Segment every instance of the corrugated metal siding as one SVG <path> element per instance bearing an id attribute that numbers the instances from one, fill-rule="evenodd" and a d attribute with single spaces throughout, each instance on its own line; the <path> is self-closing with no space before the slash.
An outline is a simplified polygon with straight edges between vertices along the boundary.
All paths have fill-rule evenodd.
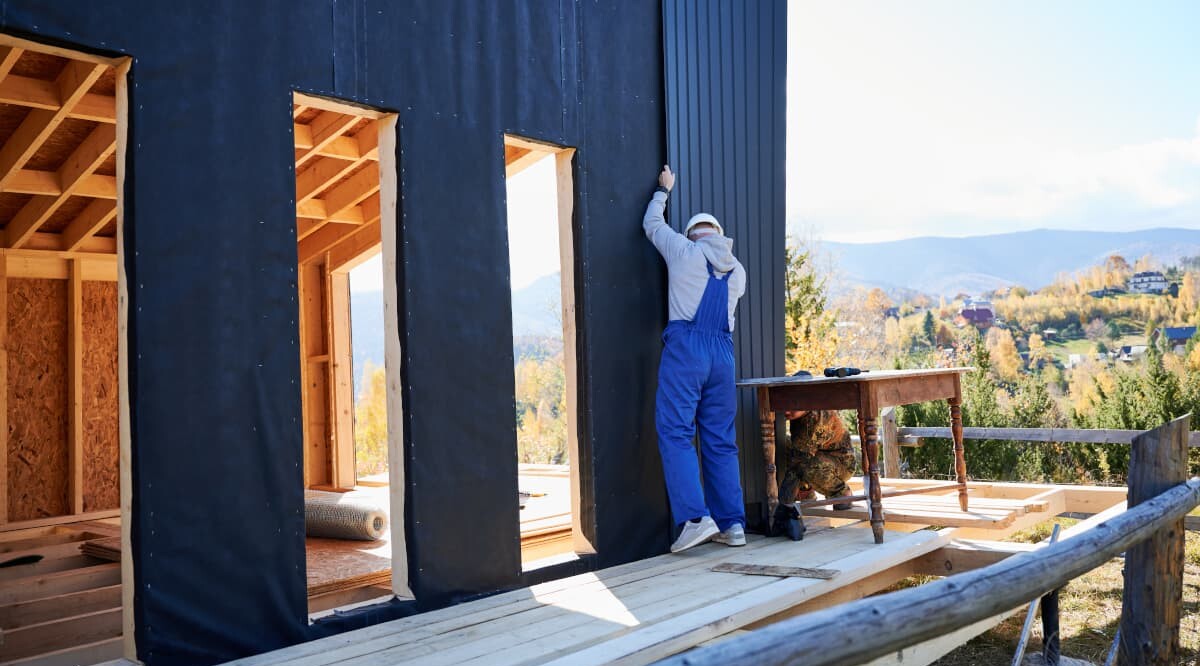
<path id="1" fill-rule="evenodd" d="M 734 252 L 747 269 L 749 288 L 740 305 L 734 340 L 739 377 L 777 376 L 784 373 L 784 349 L 785 193 L 784 189 L 786 0 L 663 0 L 666 79 L 668 157 L 679 178 L 669 206 L 670 223 L 679 229 L 692 214 L 703 211 L 716 215 L 735 242 Z M 743 485 L 748 505 L 761 500 L 764 490 L 760 434 L 753 391 L 739 388 L 738 432 L 742 456 Z"/>

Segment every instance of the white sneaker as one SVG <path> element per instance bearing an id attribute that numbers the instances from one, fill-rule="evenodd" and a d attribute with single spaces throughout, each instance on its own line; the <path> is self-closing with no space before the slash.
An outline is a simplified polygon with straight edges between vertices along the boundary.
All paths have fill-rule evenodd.
<path id="1" fill-rule="evenodd" d="M 719 529 L 710 516 L 705 516 L 698 522 L 686 522 L 679 536 L 671 547 L 671 552 L 676 553 L 707 542 L 719 533 Z"/>
<path id="2" fill-rule="evenodd" d="M 717 534 L 712 537 L 712 541 L 730 546 L 745 546 L 746 540 L 743 525 L 736 523 L 724 531 Z"/>

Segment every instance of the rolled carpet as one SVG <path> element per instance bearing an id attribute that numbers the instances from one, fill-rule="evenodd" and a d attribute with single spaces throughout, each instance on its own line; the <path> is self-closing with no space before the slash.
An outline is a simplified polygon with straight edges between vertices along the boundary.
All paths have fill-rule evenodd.
<path id="1" fill-rule="evenodd" d="M 306 534 L 313 537 L 370 541 L 379 540 L 387 529 L 388 517 L 385 511 L 373 501 L 355 496 L 351 493 L 336 493 L 305 490 L 305 512 Z"/>

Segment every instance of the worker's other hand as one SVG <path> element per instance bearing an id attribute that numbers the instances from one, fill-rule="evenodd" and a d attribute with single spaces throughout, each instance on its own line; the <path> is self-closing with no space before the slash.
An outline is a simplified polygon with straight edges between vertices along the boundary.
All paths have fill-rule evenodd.
<path id="1" fill-rule="evenodd" d="M 658 177 L 658 184 L 669 191 L 672 190 L 676 179 L 675 175 L 670 169 L 669 165 L 665 165 Z"/>

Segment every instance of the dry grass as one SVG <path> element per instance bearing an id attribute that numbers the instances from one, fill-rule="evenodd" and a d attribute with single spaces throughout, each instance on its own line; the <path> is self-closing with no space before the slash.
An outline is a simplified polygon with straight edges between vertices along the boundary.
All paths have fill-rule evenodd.
<path id="1" fill-rule="evenodd" d="M 1061 651 L 1063 655 L 1102 664 L 1119 625 L 1123 590 L 1122 559 L 1115 559 L 1068 584 L 1060 594 Z M 1011 661 L 1025 616 L 1025 612 L 1019 612 L 1004 622 L 935 662 L 939 666 L 975 666 L 981 664 L 1006 664 Z M 1200 533 L 1189 532 L 1186 536 L 1184 585 L 1181 630 L 1181 664 L 1200 664 Z M 1053 525 L 1048 522 L 1038 527 L 1015 535 L 1009 540 L 1036 542 L 1048 537 Z M 1041 650 L 1041 623 L 1036 621 L 1028 652 L 1036 652 Z M 1058 522 L 1065 528 L 1078 522 L 1067 518 L 1057 518 Z"/>

